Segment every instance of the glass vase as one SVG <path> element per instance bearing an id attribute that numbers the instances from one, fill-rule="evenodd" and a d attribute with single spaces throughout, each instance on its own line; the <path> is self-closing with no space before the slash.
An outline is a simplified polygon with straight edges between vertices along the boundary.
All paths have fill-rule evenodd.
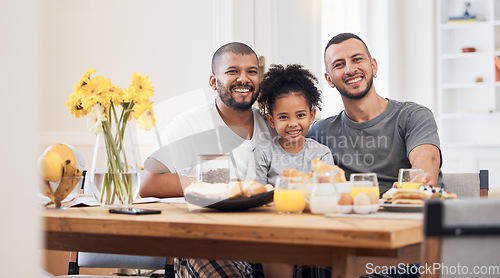
<path id="1" fill-rule="evenodd" d="M 104 129 L 97 135 L 92 164 L 89 175 L 89 183 L 92 189 L 92 193 L 101 206 L 111 208 L 120 208 L 129 207 L 138 195 L 140 184 L 140 179 L 141 173 L 138 166 L 138 149 L 134 142 L 131 129 L 134 126 L 127 123 L 121 126 L 122 129 L 115 127 Z"/>

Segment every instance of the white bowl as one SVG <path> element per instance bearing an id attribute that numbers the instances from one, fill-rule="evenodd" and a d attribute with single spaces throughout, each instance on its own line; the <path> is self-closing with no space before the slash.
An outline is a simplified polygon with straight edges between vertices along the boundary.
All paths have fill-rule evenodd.
<path id="1" fill-rule="evenodd" d="M 353 206 L 351 205 L 337 205 L 337 208 L 338 212 L 342 214 L 346 214 L 351 213 L 351 212 L 353 208 Z"/>
<path id="2" fill-rule="evenodd" d="M 378 204 L 374 204 L 370 205 L 371 208 L 370 213 L 374 213 L 378 211 L 379 210 L 379 206 L 381 205 Z"/>
<path id="3" fill-rule="evenodd" d="M 370 213 L 371 209 L 371 205 L 354 205 L 353 208 L 354 212 L 358 214 L 366 214 Z"/>

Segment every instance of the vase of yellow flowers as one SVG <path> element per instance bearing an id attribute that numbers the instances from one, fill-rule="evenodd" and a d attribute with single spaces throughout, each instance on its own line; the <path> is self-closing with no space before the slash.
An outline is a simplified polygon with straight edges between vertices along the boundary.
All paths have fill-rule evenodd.
<path id="1" fill-rule="evenodd" d="M 152 105 L 150 98 L 154 91 L 147 77 L 136 73 L 132 74 L 132 81 L 127 89 L 122 89 L 118 86 L 113 85 L 110 80 L 101 76 L 91 77 L 96 71 L 89 68 L 79 81 L 74 87 L 74 91 L 67 103 L 72 114 L 77 118 L 81 116 L 87 116 L 87 128 L 96 135 L 96 140 L 92 165 L 87 174 L 88 184 L 92 186 L 93 195 L 102 206 L 109 207 L 126 207 L 132 204 L 139 191 L 141 171 L 138 164 L 139 154 L 135 142 L 132 121 L 136 123 L 142 128 L 148 130 L 154 127 L 155 121 Z"/>

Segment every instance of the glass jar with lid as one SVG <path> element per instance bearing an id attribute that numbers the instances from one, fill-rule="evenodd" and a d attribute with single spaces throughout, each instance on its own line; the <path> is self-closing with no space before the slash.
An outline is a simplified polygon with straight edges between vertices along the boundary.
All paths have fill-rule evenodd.
<path id="1" fill-rule="evenodd" d="M 198 156 L 199 161 L 197 173 L 198 181 L 209 183 L 230 183 L 230 154 L 203 154 Z"/>

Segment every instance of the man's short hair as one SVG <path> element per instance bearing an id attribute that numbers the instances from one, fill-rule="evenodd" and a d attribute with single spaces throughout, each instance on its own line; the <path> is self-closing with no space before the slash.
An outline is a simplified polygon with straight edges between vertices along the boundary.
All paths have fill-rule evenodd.
<path id="1" fill-rule="evenodd" d="M 365 47 L 366 50 L 369 57 L 371 58 L 371 55 L 365 42 L 358 36 L 354 34 L 350 33 L 340 33 L 332 38 L 327 44 L 324 50 L 324 55 L 326 55 L 326 52 L 329 47 L 333 44 L 339 44 L 349 39 L 351 39 L 353 38 L 358 40 L 362 42 Z M 325 61 L 325 66 L 326 64 L 326 59 Z M 327 69 L 328 71 L 328 66 Z"/>
<path id="2" fill-rule="evenodd" d="M 254 54 L 258 63 L 258 59 L 257 55 L 253 49 L 247 45 L 243 43 L 239 42 L 230 42 L 220 47 L 214 54 L 212 60 L 212 73 L 214 74 L 219 60 L 222 55 L 229 52 L 235 53 L 236 54 L 247 55 Z"/>

